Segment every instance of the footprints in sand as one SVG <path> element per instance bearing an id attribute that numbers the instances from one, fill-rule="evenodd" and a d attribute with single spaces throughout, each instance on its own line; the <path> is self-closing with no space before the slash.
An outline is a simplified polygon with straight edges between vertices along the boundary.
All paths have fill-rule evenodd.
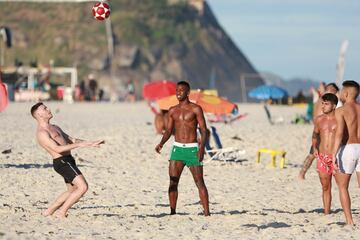
<path id="1" fill-rule="evenodd" d="M 5 203 L 1 205 L 5 208 L 6 208 L 14 213 L 18 213 L 20 212 L 22 213 L 27 211 L 22 207 L 18 206 L 12 206 L 9 204 Z"/>

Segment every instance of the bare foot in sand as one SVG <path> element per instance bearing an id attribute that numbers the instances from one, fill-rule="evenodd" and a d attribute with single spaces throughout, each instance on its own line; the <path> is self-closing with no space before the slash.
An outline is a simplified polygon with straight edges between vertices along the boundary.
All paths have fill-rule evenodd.
<path id="1" fill-rule="evenodd" d="M 46 217 L 51 215 L 55 212 L 52 210 L 49 209 L 45 210 L 43 213 L 42 211 L 42 216 Z"/>
<path id="2" fill-rule="evenodd" d="M 347 231 L 352 231 L 356 230 L 356 225 L 352 224 L 347 224 L 343 226 L 343 230 L 344 229 Z"/>
<path id="3" fill-rule="evenodd" d="M 55 217 L 59 219 L 63 219 L 67 218 L 68 214 L 66 212 L 65 214 L 58 211 L 56 214 L 54 214 Z"/>

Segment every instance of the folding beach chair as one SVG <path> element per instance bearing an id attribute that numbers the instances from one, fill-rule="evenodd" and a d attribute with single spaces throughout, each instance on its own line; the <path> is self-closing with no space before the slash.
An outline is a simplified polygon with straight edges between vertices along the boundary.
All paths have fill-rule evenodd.
<path id="1" fill-rule="evenodd" d="M 282 123 L 284 122 L 284 118 L 280 116 L 281 117 L 275 117 L 277 118 L 272 117 L 267 105 L 265 103 L 264 108 L 264 109 L 266 113 L 266 115 L 270 124 L 272 125 L 278 123 Z"/>
<path id="2" fill-rule="evenodd" d="M 208 163 L 209 163 L 213 160 L 223 161 L 225 162 L 230 161 L 234 161 L 235 162 L 240 159 L 244 156 L 246 152 L 245 150 L 241 150 L 237 148 L 233 147 L 223 148 L 219 135 L 218 135 L 215 127 L 211 126 L 211 135 L 217 147 L 216 149 L 212 149 L 210 146 L 209 142 L 209 138 L 207 138 L 205 145 L 205 151 L 210 156 L 206 158 L 203 162 L 207 164 Z"/>
<path id="3" fill-rule="evenodd" d="M 208 121 L 212 123 L 222 123 L 229 124 L 238 120 L 245 118 L 248 114 L 249 113 L 245 113 L 241 114 L 237 114 L 221 115 L 208 115 Z"/>

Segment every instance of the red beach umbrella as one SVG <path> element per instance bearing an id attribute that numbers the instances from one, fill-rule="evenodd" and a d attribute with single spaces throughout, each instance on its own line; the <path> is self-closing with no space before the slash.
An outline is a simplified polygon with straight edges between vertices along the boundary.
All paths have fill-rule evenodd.
<path id="1" fill-rule="evenodd" d="M 173 95 L 176 93 L 176 83 L 166 80 L 159 80 L 161 81 L 156 81 L 145 84 L 144 83 L 142 94 L 143 94 L 143 98 L 147 100 L 156 100 Z"/>

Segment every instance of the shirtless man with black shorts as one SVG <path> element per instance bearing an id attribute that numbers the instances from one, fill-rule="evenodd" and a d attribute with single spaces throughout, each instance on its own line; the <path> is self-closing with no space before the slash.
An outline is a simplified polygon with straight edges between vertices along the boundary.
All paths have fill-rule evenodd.
<path id="1" fill-rule="evenodd" d="M 59 218 L 66 218 L 68 210 L 72 206 L 86 193 L 88 186 L 84 177 L 77 167 L 74 159 L 71 155 L 71 150 L 80 147 L 89 147 L 87 146 L 97 147 L 105 141 L 85 141 L 73 138 L 63 132 L 61 128 L 55 125 L 50 124 L 50 120 L 53 116 L 49 108 L 40 102 L 32 106 L 31 111 L 32 116 L 37 120 L 38 126 L 36 136 L 38 143 L 50 154 L 53 159 L 53 166 L 56 172 L 60 174 L 64 179 L 68 189 L 63 193 L 51 204 L 47 210 L 43 212 L 44 216 L 52 215 L 57 209 L 58 211 L 56 215 Z"/>
<path id="2" fill-rule="evenodd" d="M 189 167 L 199 192 L 200 200 L 203 206 L 205 216 L 210 216 L 209 207 L 208 194 L 203 177 L 203 169 L 202 162 L 204 154 L 204 148 L 206 136 L 206 125 L 202 109 L 199 105 L 189 102 L 190 87 L 189 83 L 183 81 L 177 83 L 176 94 L 179 104 L 173 107 L 171 107 L 168 113 L 168 121 L 167 128 L 160 142 L 155 149 L 159 154 L 163 146 L 170 137 L 175 129 L 175 141 L 172 148 L 169 164 L 170 187 L 168 191 L 170 204 L 171 214 L 176 214 L 176 206 L 178 194 L 177 190 L 180 177 L 184 167 L 185 166 Z M 201 132 L 200 144 L 198 144 L 197 133 L 197 128 L 198 124 Z"/>
<path id="3" fill-rule="evenodd" d="M 351 176 L 354 171 L 356 171 L 357 175 L 358 184 L 360 188 L 360 105 L 356 100 L 359 95 L 359 85 L 355 80 L 343 81 L 343 88 L 340 93 L 340 99 L 343 103 L 343 106 L 335 110 L 335 115 L 337 123 L 337 128 L 335 137 L 334 156 L 334 160 L 336 154 L 336 164 L 335 162 L 336 170 L 335 179 L 338 185 L 341 204 L 345 215 L 347 225 L 354 225 L 351 212 L 351 203 L 348 189 Z"/>

